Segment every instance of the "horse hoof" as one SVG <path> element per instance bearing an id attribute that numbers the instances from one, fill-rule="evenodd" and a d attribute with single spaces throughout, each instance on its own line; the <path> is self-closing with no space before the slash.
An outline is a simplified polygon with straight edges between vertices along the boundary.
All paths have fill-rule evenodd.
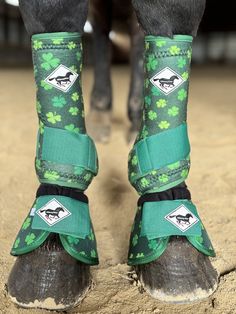
<path id="1" fill-rule="evenodd" d="M 158 259 L 148 264 L 136 266 L 135 269 L 139 279 L 148 293 L 154 298 L 169 303 L 190 303 L 199 301 L 208 297 L 217 289 L 218 279 L 218 274 L 211 264 L 209 258 L 198 251 L 190 244 L 186 238 L 182 237 L 172 237 L 166 250 Z"/>
<path id="2" fill-rule="evenodd" d="M 99 110 L 91 109 L 87 117 L 86 122 L 87 127 L 88 131 L 88 134 L 97 142 L 107 143 L 109 141 L 111 132 L 111 112 L 109 111 L 103 111 Z"/>
<path id="3" fill-rule="evenodd" d="M 58 235 L 52 233 L 42 246 L 32 252 L 18 257 L 9 276 L 7 287 L 9 296 L 14 303 L 21 307 L 28 308 L 40 308 L 50 310 L 64 310 L 76 306 L 85 296 L 91 285 L 90 267 L 76 260 L 67 253 L 62 246 Z"/>
<path id="4" fill-rule="evenodd" d="M 133 144 L 135 141 L 138 134 L 138 130 L 134 129 L 132 128 L 134 127 L 130 127 L 129 131 L 128 129 L 127 138 L 127 143 L 129 144 Z"/>

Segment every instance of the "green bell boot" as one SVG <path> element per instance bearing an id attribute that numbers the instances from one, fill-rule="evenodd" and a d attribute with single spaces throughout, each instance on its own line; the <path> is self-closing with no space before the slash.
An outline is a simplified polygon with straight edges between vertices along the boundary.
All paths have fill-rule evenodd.
<path id="1" fill-rule="evenodd" d="M 148 291 L 155 297 L 168 302 L 187 302 L 197 300 L 208 296 L 215 290 L 217 283 L 217 276 L 206 256 L 215 256 L 215 252 L 195 206 L 192 201 L 184 182 L 188 175 L 190 167 L 190 146 L 186 123 L 190 67 L 192 51 L 192 36 L 176 35 L 172 39 L 163 37 L 145 36 L 145 72 L 143 118 L 141 130 L 129 155 L 129 179 L 131 184 L 141 196 L 138 204 L 138 208 L 131 234 L 128 264 L 137 267 L 140 277 Z"/>
<path id="2" fill-rule="evenodd" d="M 37 307 L 51 309 L 64 309 L 72 307 L 79 302 L 89 288 L 91 282 L 89 265 L 98 265 L 98 256 L 95 237 L 89 212 L 88 199 L 83 193 L 87 188 L 98 171 L 98 164 L 96 148 L 92 140 L 86 133 L 84 117 L 84 109 L 81 84 L 82 60 L 82 46 L 80 33 L 53 33 L 33 35 L 32 40 L 34 70 L 37 89 L 37 109 L 39 120 L 39 128 L 35 164 L 37 176 L 41 185 L 37 193 L 36 199 L 16 238 L 11 254 L 19 257 L 9 277 L 8 286 L 9 293 L 14 302 L 25 307 Z"/>

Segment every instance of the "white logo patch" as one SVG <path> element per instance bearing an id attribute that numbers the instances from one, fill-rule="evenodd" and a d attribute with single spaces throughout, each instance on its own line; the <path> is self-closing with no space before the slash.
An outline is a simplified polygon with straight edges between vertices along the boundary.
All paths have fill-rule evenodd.
<path id="1" fill-rule="evenodd" d="M 68 92 L 75 82 L 78 76 L 78 74 L 74 71 L 70 69 L 63 65 L 60 65 L 57 69 L 48 76 L 45 80 L 46 83 L 64 92 Z"/>
<path id="2" fill-rule="evenodd" d="M 174 225 L 183 232 L 184 232 L 190 228 L 198 222 L 199 220 L 198 218 L 183 205 L 181 205 L 173 211 L 164 217 L 167 220 Z"/>
<path id="3" fill-rule="evenodd" d="M 52 199 L 52 200 L 42 207 L 36 212 L 49 226 L 51 226 L 66 218 L 71 215 L 71 212 L 68 210 L 60 203 L 55 199 Z"/>
<path id="4" fill-rule="evenodd" d="M 167 95 L 174 91 L 177 88 L 184 82 L 183 78 L 177 73 L 173 70 L 167 67 L 165 68 L 150 79 L 151 83 L 156 87 L 162 91 L 163 93 Z"/>

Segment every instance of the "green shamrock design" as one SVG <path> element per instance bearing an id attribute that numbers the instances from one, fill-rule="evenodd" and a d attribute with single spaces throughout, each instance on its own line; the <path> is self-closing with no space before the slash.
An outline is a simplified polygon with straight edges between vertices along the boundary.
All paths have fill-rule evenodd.
<path id="1" fill-rule="evenodd" d="M 34 233 L 30 233 L 32 234 L 28 234 L 25 239 L 26 244 L 29 245 L 33 243 L 36 237 Z"/>
<path id="2" fill-rule="evenodd" d="M 187 93 L 185 89 L 181 89 L 180 91 L 179 89 L 178 95 L 178 99 L 182 101 L 187 98 Z"/>
<path id="3" fill-rule="evenodd" d="M 14 249 L 17 249 L 19 246 L 20 242 L 20 238 L 17 238 L 14 244 Z"/>
<path id="4" fill-rule="evenodd" d="M 189 171 L 188 169 L 184 169 L 183 171 L 182 169 L 181 176 L 183 178 L 187 178 Z"/>
<path id="5" fill-rule="evenodd" d="M 187 60 L 182 57 L 178 59 L 178 67 L 180 68 L 184 68 L 184 65 L 185 67 L 187 62 L 185 61 Z"/>
<path id="6" fill-rule="evenodd" d="M 69 243 L 73 245 L 73 244 L 76 245 L 79 243 L 79 239 L 71 236 L 67 236 L 67 239 Z"/>
<path id="7" fill-rule="evenodd" d="M 51 53 L 44 53 L 42 56 L 42 57 L 44 61 L 41 65 L 42 68 L 48 71 L 49 70 L 50 70 L 57 67 L 58 66 L 60 62 L 59 58 L 55 58 L 53 54 Z"/>
<path id="8" fill-rule="evenodd" d="M 74 65 L 70 67 L 71 70 L 77 73 L 78 73 L 78 68 Z"/>
<path id="9" fill-rule="evenodd" d="M 188 80 L 189 76 L 188 72 L 184 72 L 182 75 L 182 77 L 185 81 Z"/>
<path id="10" fill-rule="evenodd" d="M 159 176 L 158 179 L 161 183 L 166 183 L 170 180 L 169 179 L 168 175 L 164 174 L 163 174 Z"/>
<path id="11" fill-rule="evenodd" d="M 180 167 L 180 163 L 178 160 L 178 162 L 168 165 L 167 167 L 172 170 L 176 169 Z"/>
<path id="12" fill-rule="evenodd" d="M 133 237 L 132 242 L 133 247 L 137 245 L 138 241 L 138 236 L 136 233 Z"/>
<path id="13" fill-rule="evenodd" d="M 95 239 L 94 233 L 93 233 L 91 229 L 91 232 L 89 236 L 88 237 L 90 241 L 94 241 Z"/>
<path id="14" fill-rule="evenodd" d="M 150 54 L 148 57 L 147 66 L 148 71 L 155 70 L 158 64 L 158 62 L 154 54 Z"/>
<path id="15" fill-rule="evenodd" d="M 204 241 L 204 240 L 202 236 L 196 236 L 196 241 L 200 243 L 201 245 Z"/>
<path id="16" fill-rule="evenodd" d="M 75 93 L 73 93 L 71 97 L 74 102 L 78 101 L 79 99 L 79 95 L 76 91 Z"/>
<path id="17" fill-rule="evenodd" d="M 84 180 L 87 182 L 91 179 L 92 175 L 93 174 L 88 173 L 84 176 Z"/>
<path id="18" fill-rule="evenodd" d="M 53 87 L 45 82 L 44 80 L 41 80 L 41 84 L 40 82 L 41 87 L 42 87 L 47 91 L 52 89 Z"/>
<path id="19" fill-rule="evenodd" d="M 79 131 L 79 128 L 76 128 L 74 124 L 69 124 L 71 125 L 66 125 L 65 128 L 66 130 L 71 132 L 78 133 L 79 133 L 80 129 Z"/>
<path id="20" fill-rule="evenodd" d="M 72 41 L 68 43 L 68 49 L 71 50 L 76 48 L 76 44 Z"/>
<path id="21" fill-rule="evenodd" d="M 153 250 L 157 249 L 158 244 L 156 240 L 151 240 L 148 245 L 148 247 L 152 250 Z"/>
<path id="22" fill-rule="evenodd" d="M 42 121 L 40 121 L 39 124 L 39 128 L 40 134 L 43 134 L 44 132 L 44 125 Z"/>
<path id="23" fill-rule="evenodd" d="M 62 38 L 55 38 L 57 39 L 53 39 L 52 41 L 54 45 L 58 45 L 62 44 L 62 43 L 64 39 Z"/>
<path id="24" fill-rule="evenodd" d="M 136 258 L 143 258 L 144 257 L 144 253 L 138 253 L 136 256 Z"/>
<path id="25" fill-rule="evenodd" d="M 69 112 L 72 116 L 74 116 L 78 115 L 79 109 L 76 107 L 70 107 Z"/>
<path id="26" fill-rule="evenodd" d="M 64 97 L 62 96 L 56 96 L 52 99 L 52 103 L 54 107 L 57 107 L 62 108 L 65 104 L 66 106 L 66 101 Z"/>
<path id="27" fill-rule="evenodd" d="M 159 108 L 163 108 L 167 105 L 167 101 L 164 99 L 159 99 L 156 103 L 157 107 Z"/>
<path id="28" fill-rule="evenodd" d="M 38 159 L 35 160 L 35 165 L 36 169 L 41 170 L 41 161 Z"/>
<path id="29" fill-rule="evenodd" d="M 166 41 L 162 40 L 156 40 L 156 45 L 159 49 L 160 48 L 166 45 Z"/>
<path id="30" fill-rule="evenodd" d="M 170 54 L 173 55 L 178 55 L 180 52 L 180 48 L 178 46 L 174 45 L 170 47 L 169 50 Z"/>
<path id="31" fill-rule="evenodd" d="M 145 42 L 145 50 L 149 50 L 150 46 L 150 43 L 149 42 Z"/>
<path id="32" fill-rule="evenodd" d="M 59 174 L 55 171 L 51 171 L 49 170 L 44 173 L 44 178 L 49 180 L 54 181 L 58 180 L 60 178 Z"/>
<path id="33" fill-rule="evenodd" d="M 94 250 L 91 251 L 91 256 L 92 258 L 96 258 L 97 256 L 96 251 Z"/>
<path id="34" fill-rule="evenodd" d="M 31 222 L 31 218 L 29 217 L 27 217 L 22 226 L 22 230 L 25 230 L 29 228 L 27 227 L 29 227 Z"/>
<path id="35" fill-rule="evenodd" d="M 134 166 L 138 164 L 138 159 L 136 155 L 134 155 L 131 161 L 132 165 Z"/>
<path id="36" fill-rule="evenodd" d="M 171 116 L 175 117 L 176 116 L 179 114 L 179 108 L 177 106 L 173 106 L 169 109 L 168 110 L 168 115 Z"/>
<path id="37" fill-rule="evenodd" d="M 190 59 L 192 55 L 192 50 L 188 50 L 187 53 L 187 57 Z"/>
<path id="38" fill-rule="evenodd" d="M 33 49 L 36 50 L 41 49 L 43 46 L 43 42 L 42 41 L 34 40 L 33 43 Z"/>
<path id="39" fill-rule="evenodd" d="M 142 187 L 148 187 L 150 183 L 148 179 L 144 178 L 143 179 L 142 177 L 141 182 Z"/>
<path id="40" fill-rule="evenodd" d="M 52 113 L 54 112 L 49 112 L 46 114 L 48 122 L 49 122 L 53 124 L 57 124 L 56 123 L 61 121 L 61 115 L 56 114 L 56 112 Z"/>
<path id="41" fill-rule="evenodd" d="M 160 129 L 168 129 L 170 125 L 171 124 L 167 121 L 161 121 L 158 125 Z"/>
<path id="42" fill-rule="evenodd" d="M 154 120 L 158 119 L 157 118 L 157 113 L 151 110 L 151 111 L 148 112 L 148 118 L 153 121 Z"/>

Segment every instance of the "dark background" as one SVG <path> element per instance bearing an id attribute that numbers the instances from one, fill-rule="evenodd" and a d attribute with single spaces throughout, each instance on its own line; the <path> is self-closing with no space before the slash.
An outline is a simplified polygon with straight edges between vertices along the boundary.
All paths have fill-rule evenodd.
<path id="1" fill-rule="evenodd" d="M 235 18 L 236 6 L 235 1 L 224 1 L 208 0 L 206 9 L 203 20 L 200 27 L 199 34 L 194 44 L 193 63 L 236 63 L 236 16 Z M 4 0 L 0 0 L 0 66 L 20 66 L 31 65 L 31 61 L 30 40 L 26 32 L 17 6 L 9 5 Z M 113 33 L 113 63 L 126 63 L 129 59 L 129 36 L 117 28 Z M 85 33 L 84 39 L 85 45 L 85 64 L 92 64 L 92 37 L 91 33 Z M 116 35 L 122 37 L 123 41 L 116 41 Z"/>

